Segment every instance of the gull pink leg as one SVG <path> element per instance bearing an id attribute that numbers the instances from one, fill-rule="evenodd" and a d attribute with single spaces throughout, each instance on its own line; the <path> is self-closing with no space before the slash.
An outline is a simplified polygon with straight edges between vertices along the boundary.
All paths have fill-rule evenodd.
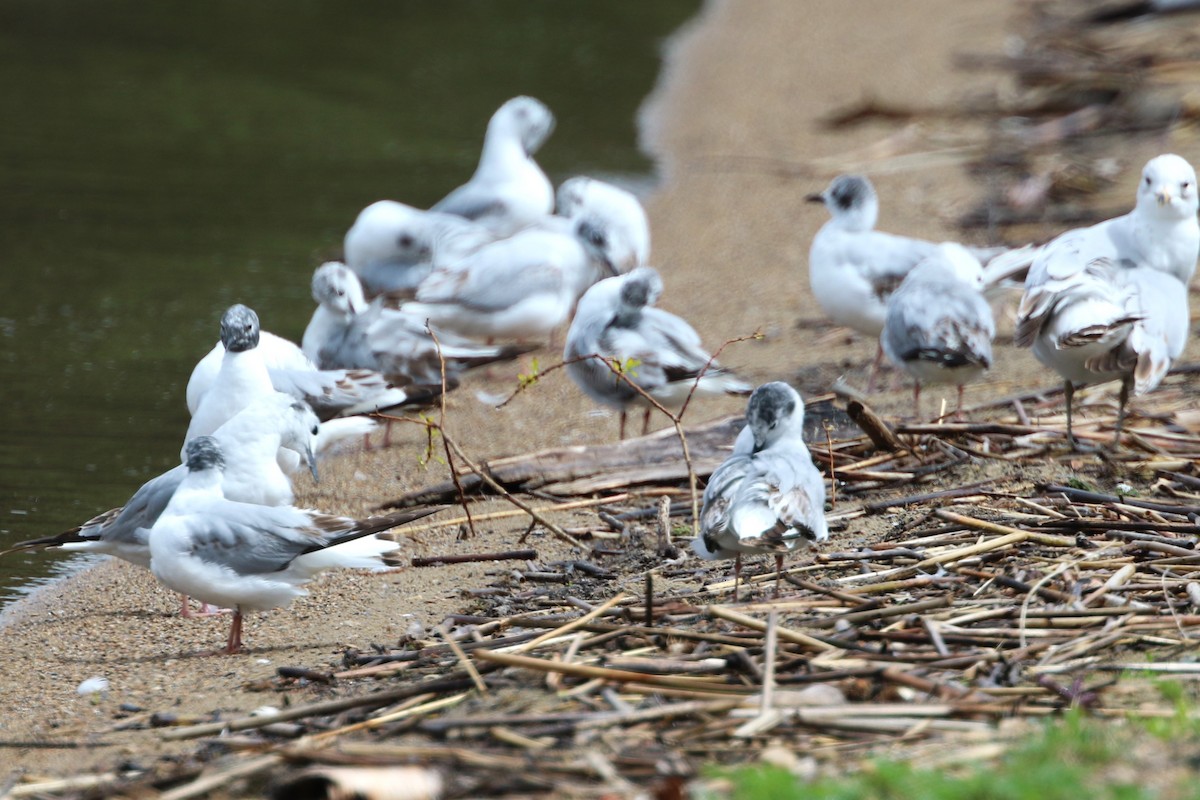
<path id="1" fill-rule="evenodd" d="M 238 653 L 244 649 L 241 638 L 242 628 L 242 614 L 239 608 L 235 608 L 229 636 L 225 653 L 230 655 Z"/>
<path id="2" fill-rule="evenodd" d="M 884 353 L 881 341 L 877 346 L 877 351 L 870 369 L 866 390 L 868 394 L 874 392 L 875 382 L 883 361 Z"/>

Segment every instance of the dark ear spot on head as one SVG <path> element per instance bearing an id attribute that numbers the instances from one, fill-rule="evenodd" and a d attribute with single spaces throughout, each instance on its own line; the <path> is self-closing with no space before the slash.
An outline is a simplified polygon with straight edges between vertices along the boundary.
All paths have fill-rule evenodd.
<path id="1" fill-rule="evenodd" d="M 598 250 L 602 250 L 605 246 L 607 242 L 604 231 L 598 226 L 591 221 L 586 219 L 581 219 L 577 225 L 577 231 L 581 238 L 591 246 Z"/>
<path id="2" fill-rule="evenodd" d="M 851 185 L 847 184 L 840 184 L 833 189 L 831 195 L 835 204 L 840 210 L 848 210 L 853 205 L 856 195 Z"/>
<path id="3" fill-rule="evenodd" d="M 649 298 L 649 287 L 645 282 L 636 280 L 626 280 L 621 289 L 620 297 L 623 303 L 630 306 L 645 306 Z"/>

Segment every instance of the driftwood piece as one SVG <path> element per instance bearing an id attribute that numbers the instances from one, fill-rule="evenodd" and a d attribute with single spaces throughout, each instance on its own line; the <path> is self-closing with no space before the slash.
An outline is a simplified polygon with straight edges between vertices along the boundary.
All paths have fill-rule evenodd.
<path id="1" fill-rule="evenodd" d="M 564 447 L 482 462 L 479 466 L 499 484 L 511 492 L 537 491 L 558 496 L 573 496 L 622 487 L 687 480 L 687 468 L 679 440 L 673 428 L 616 444 Z M 694 468 L 699 476 L 709 475 L 728 454 L 736 435 L 744 425 L 744 417 L 735 414 L 685 429 Z M 437 502 L 457 502 L 457 490 L 453 482 L 444 482 L 402 496 L 380 505 L 380 509 L 403 508 Z M 477 495 L 492 493 L 479 476 L 464 472 L 459 481 L 466 492 Z"/>
<path id="2" fill-rule="evenodd" d="M 902 449 L 903 445 L 885 421 L 866 404 L 856 400 L 850 402 L 847 406 L 847 412 L 850 417 L 871 440 L 874 445 L 879 449 L 892 452 Z"/>

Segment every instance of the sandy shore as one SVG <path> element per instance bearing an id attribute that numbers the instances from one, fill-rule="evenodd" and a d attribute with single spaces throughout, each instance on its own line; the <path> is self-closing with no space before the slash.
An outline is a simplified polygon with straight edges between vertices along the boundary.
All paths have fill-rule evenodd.
<path id="1" fill-rule="evenodd" d="M 819 123 L 831 110 L 870 95 L 920 107 L 949 103 L 976 89 L 1001 90 L 998 77 L 956 72 L 950 65 L 956 51 L 999 51 L 1013 4 L 999 0 L 816 4 L 776 1 L 713 3 L 676 38 L 663 79 L 646 112 L 645 142 L 662 160 L 666 181 L 647 201 L 653 233 L 654 259 L 667 285 L 662 305 L 693 320 L 711 346 L 761 329 L 766 340 L 732 345 L 722 359 L 752 380 L 787 379 L 807 393 L 822 391 L 840 374 L 860 383 L 875 343 L 830 332 L 807 291 L 806 257 L 812 235 L 825 220 L 824 210 L 801 201 L 839 171 L 870 169 L 875 145 L 897 131 L 881 123 L 833 133 Z M 255 686 L 282 665 L 335 664 L 344 648 L 394 643 L 416 623 L 427 629 L 466 604 L 460 591 L 488 583 L 486 565 L 404 570 L 380 576 L 328 575 L 291 608 L 249 618 L 245 637 L 250 653 L 232 658 L 204 655 L 223 642 L 228 619 L 183 620 L 175 616 L 176 601 L 144 571 L 113 561 L 40 592 L 17 609 L 3 633 L 0 690 L 1 763 L 34 774 L 59 775 L 106 770 L 122 760 L 145 764 L 173 750 L 152 731 L 113 732 L 123 716 L 243 712 L 278 701 Z M 514 386 L 515 368 L 506 375 L 470 378 L 448 401 L 448 427 L 475 458 L 517 453 L 554 445 L 615 441 L 616 416 L 593 409 L 559 371 L 498 411 L 480 401 L 476 394 L 502 395 Z M 422 438 L 415 427 L 401 426 L 394 448 L 348 455 L 326 468 L 326 480 L 302 493 L 304 504 L 354 515 L 413 488 L 445 479 L 444 464 L 421 465 Z M 871 172 L 883 201 L 880 227 L 936 239 L 955 237 L 951 220 L 978 192 L 959 165 Z M 518 519 L 483 526 L 481 541 L 457 542 L 452 529 L 408 531 L 407 553 L 424 554 L 509 549 L 526 525 Z M 969 403 L 1022 386 L 1053 384 L 1028 355 L 1000 346 L 997 367 L 985 384 L 969 388 Z M 943 148 L 970 140 L 980 132 L 958 122 L 912 130 L 910 149 Z M 79 697 L 75 686 L 91 676 L 105 676 L 112 688 L 100 698 Z M 697 406 L 694 421 L 740 410 L 739 400 Z M 544 561 L 566 552 L 547 535 L 530 537 Z M 907 390 L 880 398 L 886 410 L 906 410 Z M 558 359 L 549 352 L 540 354 L 543 366 Z"/>

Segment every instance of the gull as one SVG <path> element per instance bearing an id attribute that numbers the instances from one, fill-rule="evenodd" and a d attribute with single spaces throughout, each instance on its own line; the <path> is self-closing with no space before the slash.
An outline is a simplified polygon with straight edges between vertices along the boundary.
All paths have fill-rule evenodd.
<path id="1" fill-rule="evenodd" d="M 318 450 L 324 450 L 337 441 L 368 433 L 376 426 L 374 420 L 345 420 L 331 421 L 333 417 L 372 413 L 383 409 L 428 401 L 428 392 L 406 391 L 392 386 L 385 376 L 369 370 L 318 370 L 296 345 L 279 337 L 263 338 L 257 314 L 244 305 L 234 304 L 222 316 L 220 342 L 194 369 L 188 385 L 189 408 L 193 415 L 184 440 L 211 433 L 257 397 L 280 391 L 310 404 L 324 423 Z"/>
<path id="2" fill-rule="evenodd" d="M 225 454 L 226 467 L 222 476 L 221 491 L 230 500 L 272 506 L 291 504 L 294 500 L 292 481 L 278 466 L 277 453 L 281 446 L 302 454 L 316 480 L 317 474 L 313 452 L 319 424 L 317 417 L 308 406 L 283 393 L 274 392 L 254 401 L 217 430 L 214 436 Z M 8 551 L 57 548 L 66 551 L 111 555 L 145 568 L 150 566 L 149 531 L 187 474 L 186 466 L 182 464 L 144 483 L 124 505 L 101 514 L 59 535 L 18 543 Z M 185 599 L 183 616 L 189 616 Z"/>
<path id="3" fill-rule="evenodd" d="M 644 210 L 633 195 L 610 185 L 606 191 L 591 193 L 569 218 L 551 217 L 512 236 L 485 245 L 464 258 L 438 265 L 418 289 L 416 302 L 404 304 L 401 308 L 441 330 L 472 338 L 528 340 L 543 338 L 568 319 L 577 300 L 588 288 L 603 277 L 622 274 L 639 265 L 648 252 L 649 228 Z"/>
<path id="4" fill-rule="evenodd" d="M 778 591 L 784 555 L 805 542 L 822 542 L 829 537 L 824 511 L 825 492 L 823 475 L 815 467 L 803 438 L 804 405 L 798 393 L 785 382 L 771 382 L 756 388 L 747 406 L 748 441 L 740 435 L 735 452 L 714 471 L 705 489 L 700 519 L 701 534 L 692 541 L 693 551 L 704 560 L 735 558 L 735 602 L 738 596 L 742 553 L 763 553 L 775 555 Z"/>
<path id="5" fill-rule="evenodd" d="M 911 270 L 888 300 L 885 326 L 881 336 L 881 347 L 892 362 L 914 378 L 914 414 L 920 419 L 920 391 L 923 383 L 950 383 L 958 386 L 956 418 L 961 418 L 964 385 L 979 378 L 991 365 L 995 325 L 991 309 L 983 294 L 982 264 L 963 247 L 955 243 L 943 243 L 928 257 Z"/>
<path id="6" fill-rule="evenodd" d="M 811 291 L 819 306 L 834 323 L 877 338 L 884 328 L 887 299 L 913 267 L 936 252 L 937 243 L 874 230 L 880 207 L 874 187 L 865 176 L 839 175 L 821 193 L 808 195 L 805 200 L 824 203 L 831 216 L 814 237 L 809 255 L 809 276 Z M 984 248 L 967 247 L 968 251 L 986 265 L 984 283 L 988 288 L 1000 284 L 1028 266 L 1033 247 L 1011 249 L 1002 247 Z M 879 347 L 868 380 L 868 392 L 872 389 L 884 353 Z"/>
<path id="7" fill-rule="evenodd" d="M 497 238 L 486 227 L 452 214 L 421 210 L 396 201 L 382 200 L 363 208 L 344 238 L 345 264 L 358 275 L 367 298 L 382 295 L 390 302 L 413 298 L 417 287 L 433 268 L 435 249 L 445 252 L 453 245 L 458 253 L 465 253 Z"/>
<path id="8" fill-rule="evenodd" d="M 629 260 L 632 265 L 647 264 L 650 257 L 650 234 L 643 208 L 634 194 L 610 183 L 585 176 L 577 176 L 564 181 L 556 193 L 556 210 L 558 215 L 570 219 L 575 219 L 592 217 L 598 220 L 594 226 L 602 228 L 604 219 L 628 219 L 636 221 L 627 227 Z M 618 268 L 618 272 L 627 272 L 629 268 Z"/>
<path id="9" fill-rule="evenodd" d="M 367 302 L 357 275 L 341 262 L 326 262 L 313 273 L 312 294 L 318 305 L 305 331 L 301 344 L 304 354 L 323 369 L 368 369 L 384 374 L 393 385 L 426 387 L 430 392 L 441 392 L 443 362 L 447 389 L 456 387 L 465 370 L 515 358 L 529 349 L 516 346 L 486 346 L 454 336 L 448 332 L 438 332 L 436 342 L 422 319 L 408 312 L 385 307 L 380 298 Z"/>
<path id="10" fill-rule="evenodd" d="M 1128 214 L 1061 234 L 1038 251 L 1030 269 L 1018 313 L 1015 344 L 1032 348 L 1037 359 L 1062 375 L 1066 395 L 1068 439 L 1073 448 L 1077 445 L 1072 435 L 1072 403 L 1075 386 L 1121 378 L 1120 408 L 1114 444 L 1118 442 L 1129 394 L 1142 395 L 1155 388 L 1185 347 L 1188 321 L 1187 288 L 1200 254 L 1200 224 L 1196 220 L 1198 201 L 1195 172 L 1185 159 L 1171 153 L 1152 158 L 1143 169 L 1133 210 Z"/>
<path id="11" fill-rule="evenodd" d="M 469 181 L 432 206 L 431 210 L 460 216 L 481 223 L 497 236 L 509 236 L 551 212 L 554 201 L 553 186 L 532 157 L 554 130 L 554 116 L 546 106 L 532 97 L 520 96 L 507 101 L 494 113 L 489 122 L 478 167 Z"/>
<path id="12" fill-rule="evenodd" d="M 748 395 L 752 387 L 721 367 L 702 346 L 699 334 L 684 319 L 654 306 L 664 287 L 655 269 L 639 266 L 626 275 L 602 280 L 584 294 L 568 332 L 564 354 L 568 374 L 585 394 L 597 402 L 620 409 L 620 438 L 624 439 L 627 410 L 634 406 L 644 406 L 643 435 L 648 432 L 650 413 L 654 406 L 647 397 L 669 409 L 680 409 L 690 396 Z"/>
<path id="13" fill-rule="evenodd" d="M 307 592 L 301 587 L 321 571 L 334 567 L 385 570 L 384 556 L 400 547 L 397 542 L 374 535 L 437 510 L 408 511 L 372 519 L 356 520 L 289 506 L 267 506 L 230 500 L 221 493 L 226 460 L 215 437 L 199 436 L 189 442 L 186 449 L 187 473 L 149 532 L 150 568 L 157 579 L 171 589 L 207 602 L 235 609 L 225 653 L 240 652 L 243 612 L 281 607 Z"/>
<path id="14" fill-rule="evenodd" d="M 1072 448 L 1079 449 L 1072 430 L 1072 409 L 1075 387 L 1120 379 L 1119 406 L 1113 445 L 1119 445 L 1129 397 L 1145 394 L 1155 389 L 1185 349 L 1189 323 L 1187 287 L 1171 274 L 1126 260 L 1117 261 L 1102 257 L 1089 262 L 1073 275 L 1028 287 L 1019 309 L 1015 339 L 1017 346 L 1030 347 L 1039 361 L 1055 370 L 1063 378 L 1067 412 L 1067 438 Z M 1030 280 L 1045 273 L 1030 273 Z"/>

